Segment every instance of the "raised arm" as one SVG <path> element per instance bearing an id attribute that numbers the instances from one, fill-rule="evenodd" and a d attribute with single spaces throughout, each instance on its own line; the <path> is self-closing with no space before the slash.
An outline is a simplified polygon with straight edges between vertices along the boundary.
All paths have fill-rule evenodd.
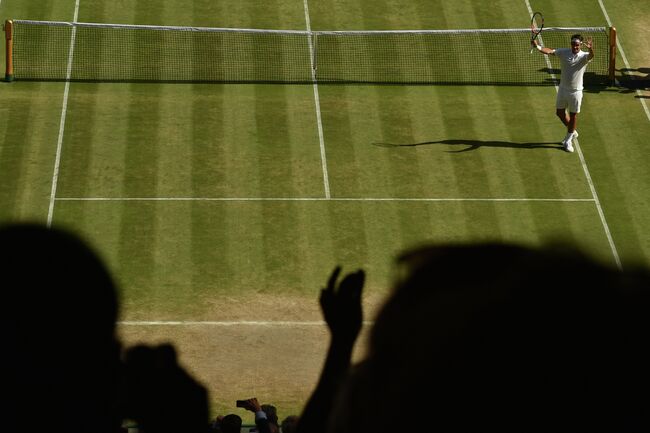
<path id="1" fill-rule="evenodd" d="M 347 375 L 350 367 L 353 348 L 362 327 L 363 317 L 361 298 L 365 277 L 365 273 L 361 270 L 346 275 L 338 285 L 337 281 L 342 268 L 338 267 L 333 271 L 326 288 L 321 291 L 320 302 L 322 312 L 331 334 L 331 341 L 320 379 L 305 408 L 299 419 L 296 433 L 324 433 L 327 428 L 327 422 L 339 389 Z"/>
<path id="2" fill-rule="evenodd" d="M 534 47 L 543 54 L 548 55 L 553 55 L 555 54 L 555 50 L 550 48 L 540 46 L 538 41 L 535 39 L 533 42 Z"/>
<path id="3" fill-rule="evenodd" d="M 238 406 L 242 407 L 249 411 L 253 412 L 255 415 L 255 423 L 257 428 L 260 433 L 271 433 L 271 429 L 268 418 L 267 414 L 263 411 L 261 405 L 257 399 L 258 398 L 251 398 L 247 400 L 243 400 L 241 406 L 240 406 L 238 400 Z"/>
<path id="4" fill-rule="evenodd" d="M 594 58 L 593 43 L 592 37 L 588 37 L 585 43 L 584 44 L 587 48 L 589 52 L 588 60 L 592 60 Z"/>

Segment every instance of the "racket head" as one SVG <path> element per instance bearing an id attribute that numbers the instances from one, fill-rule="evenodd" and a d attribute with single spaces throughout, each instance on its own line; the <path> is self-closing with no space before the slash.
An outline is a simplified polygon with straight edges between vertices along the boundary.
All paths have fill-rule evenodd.
<path id="1" fill-rule="evenodd" d="M 544 26 L 544 19 L 543 14 L 539 12 L 535 12 L 531 18 L 531 42 L 535 40 L 536 38 L 541 32 Z"/>

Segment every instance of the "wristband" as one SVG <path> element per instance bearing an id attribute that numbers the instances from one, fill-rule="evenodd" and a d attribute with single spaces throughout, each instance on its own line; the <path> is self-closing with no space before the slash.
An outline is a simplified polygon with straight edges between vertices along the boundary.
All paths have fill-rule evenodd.
<path id="1" fill-rule="evenodd" d="M 537 50 L 541 52 L 543 48 L 539 45 L 535 45 L 537 49 Z"/>

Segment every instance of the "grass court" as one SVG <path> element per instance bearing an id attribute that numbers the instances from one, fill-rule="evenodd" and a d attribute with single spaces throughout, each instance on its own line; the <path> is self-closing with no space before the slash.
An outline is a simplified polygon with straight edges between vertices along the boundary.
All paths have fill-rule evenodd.
<path id="1" fill-rule="evenodd" d="M 366 269 L 368 277 L 364 299 L 368 321 L 389 290 L 393 257 L 401 250 L 428 242 L 510 241 L 530 245 L 559 241 L 574 244 L 611 266 L 650 265 L 650 153 L 646 148 L 650 130 L 650 32 L 643 0 L 530 0 L 531 9 L 544 12 L 547 27 L 616 26 L 619 37 L 618 77 L 628 86 L 587 88 L 578 122 L 579 147 L 573 155 L 563 152 L 559 143 L 566 132 L 555 116 L 555 87 L 483 86 L 318 85 L 12 82 L 0 84 L 0 223 L 36 221 L 72 230 L 85 238 L 104 258 L 121 289 L 121 335 L 125 343 L 172 341 L 179 350 L 181 362 L 210 389 L 214 414 L 236 413 L 235 400 L 255 396 L 278 407 L 281 417 L 299 412 L 317 380 L 329 338 L 316 299 L 334 265 Z M 110 23 L 306 30 L 308 21 L 312 30 L 358 30 L 520 28 L 529 26 L 530 16 L 526 0 L 464 1 L 438 0 L 221 0 L 0 0 L 0 18 L 74 21 Z M 529 56 L 527 45 L 512 56 Z M 363 337 L 357 355 L 363 356 Z"/>

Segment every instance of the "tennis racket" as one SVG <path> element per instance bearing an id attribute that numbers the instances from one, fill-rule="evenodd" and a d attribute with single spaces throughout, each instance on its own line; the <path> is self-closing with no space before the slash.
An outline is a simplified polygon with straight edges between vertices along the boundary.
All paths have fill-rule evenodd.
<path id="1" fill-rule="evenodd" d="M 544 26 L 544 19 L 543 15 L 539 12 L 535 12 L 531 19 L 531 46 L 530 53 L 532 53 L 535 48 L 533 45 L 534 42 L 542 31 Z"/>

